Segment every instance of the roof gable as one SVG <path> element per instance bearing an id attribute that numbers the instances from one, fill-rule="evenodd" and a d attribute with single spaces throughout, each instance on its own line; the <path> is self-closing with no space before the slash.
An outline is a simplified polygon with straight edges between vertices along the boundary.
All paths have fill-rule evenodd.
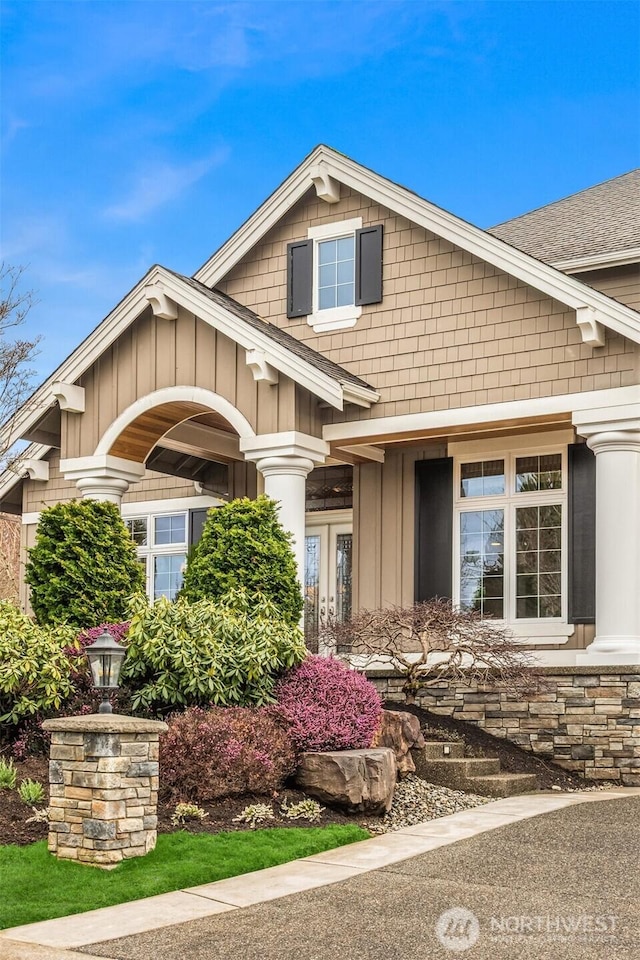
<path id="1" fill-rule="evenodd" d="M 377 401 L 378 395 L 373 387 L 329 359 L 258 316 L 253 312 L 219 291 L 211 290 L 192 278 L 187 278 L 156 264 L 93 332 L 36 391 L 14 416 L 0 430 L 0 436 L 3 446 L 10 446 L 37 422 L 45 410 L 55 402 L 54 384 L 76 382 L 150 304 L 159 317 L 176 318 L 175 305 L 180 304 L 247 350 L 256 353 L 255 361 L 288 377 L 325 402 L 341 410 L 346 402 L 367 406 Z"/>
<path id="2" fill-rule="evenodd" d="M 576 311 L 585 341 L 599 346 L 602 342 L 601 325 L 640 344 L 640 316 L 637 312 L 492 235 L 466 222 L 324 145 L 319 145 L 302 163 L 208 261 L 194 274 L 194 278 L 208 287 L 215 287 L 231 270 L 314 185 L 320 197 L 330 203 L 339 198 L 339 184 L 345 185 L 500 269 Z"/>

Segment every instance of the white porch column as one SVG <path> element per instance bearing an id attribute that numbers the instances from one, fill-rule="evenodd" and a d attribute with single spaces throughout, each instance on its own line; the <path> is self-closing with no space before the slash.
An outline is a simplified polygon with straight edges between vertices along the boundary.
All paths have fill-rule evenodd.
<path id="1" fill-rule="evenodd" d="M 60 467 L 65 479 L 74 481 L 82 498 L 111 502 L 120 507 L 122 499 L 131 484 L 141 479 L 145 471 L 145 465 L 106 455 L 95 455 L 97 456 L 61 460 Z"/>
<path id="2" fill-rule="evenodd" d="M 582 418 L 574 416 L 578 433 L 584 437 L 596 456 L 596 636 L 593 643 L 576 659 L 579 663 L 640 664 L 640 403 L 628 407 L 586 412 L 581 416 L 590 422 L 576 422 Z"/>
<path id="3" fill-rule="evenodd" d="M 280 520 L 283 526 L 293 537 L 293 549 L 298 569 L 298 579 L 304 590 L 305 540 L 305 493 L 306 477 L 316 464 L 322 464 L 329 451 L 329 445 L 321 439 L 294 431 L 275 434 L 260 435 L 253 438 L 240 440 L 240 449 L 247 459 L 255 462 L 258 470 L 264 478 L 265 494 L 279 503 Z"/>
<path id="4" fill-rule="evenodd" d="M 256 464 L 258 471 L 264 476 L 264 493 L 279 504 L 280 519 L 284 528 L 294 536 L 292 546 L 296 560 L 299 582 L 304 586 L 305 546 L 305 495 L 306 477 L 314 466 L 314 462 L 306 458 L 288 457 L 273 457 L 258 460 Z"/>

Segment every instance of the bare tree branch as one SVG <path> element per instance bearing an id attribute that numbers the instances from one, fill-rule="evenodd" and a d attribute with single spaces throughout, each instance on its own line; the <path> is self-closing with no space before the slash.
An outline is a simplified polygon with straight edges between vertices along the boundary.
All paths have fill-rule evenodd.
<path id="1" fill-rule="evenodd" d="M 20 546 L 20 522 L 18 518 L 5 514 L 0 514 L 0 600 L 8 600 L 17 601 L 19 594 L 19 568 Z"/>
<path id="2" fill-rule="evenodd" d="M 13 337 L 14 329 L 24 323 L 29 311 L 36 301 L 31 291 L 20 291 L 25 268 L 7 265 L 4 261 L 0 266 L 0 425 L 4 424 L 14 415 L 30 394 L 35 372 L 27 365 L 34 359 L 39 338 L 32 340 Z M 7 442 L 0 442 L 0 467 L 5 467 L 10 457 L 10 452 Z"/>
<path id="3" fill-rule="evenodd" d="M 419 689 L 439 684 L 497 682 L 510 693 L 519 695 L 538 686 L 532 657 L 499 622 L 484 618 L 476 611 L 458 609 L 448 601 L 437 599 L 407 607 L 392 607 L 359 612 L 347 623 L 328 622 L 323 628 L 322 641 L 334 648 L 339 655 L 359 655 L 371 660 L 386 663 L 404 676 L 403 691 L 408 702 L 414 702 Z"/>

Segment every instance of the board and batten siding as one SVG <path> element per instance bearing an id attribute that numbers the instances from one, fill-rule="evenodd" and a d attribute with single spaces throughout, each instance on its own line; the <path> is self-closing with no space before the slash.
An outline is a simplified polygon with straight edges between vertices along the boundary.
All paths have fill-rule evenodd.
<path id="1" fill-rule="evenodd" d="M 136 400 L 162 388 L 174 386 L 197 386 L 216 392 L 232 403 L 247 419 L 257 433 L 269 433 L 295 429 L 295 384 L 283 375 L 276 386 L 254 381 L 251 371 L 246 364 L 245 350 L 198 318 L 180 308 L 176 321 L 157 319 L 149 309 L 100 357 L 79 381 L 85 389 L 86 409 L 83 415 L 62 413 L 62 449 L 65 458 L 93 455 L 101 437 L 113 421 Z"/>
<path id="2" fill-rule="evenodd" d="M 218 285 L 223 291 L 370 383 L 381 392 L 381 400 L 370 409 L 349 407 L 346 413 L 323 408 L 324 422 L 374 418 L 612 388 L 640 382 L 640 347 L 609 331 L 602 349 L 583 344 L 573 311 L 527 285 L 366 198 L 342 186 L 340 202 L 329 205 L 317 199 L 311 189 Z M 363 226 L 383 223 L 383 298 L 380 304 L 366 305 L 354 329 L 315 334 L 305 317 L 287 319 L 286 244 L 306 237 L 309 227 L 362 216 Z"/>

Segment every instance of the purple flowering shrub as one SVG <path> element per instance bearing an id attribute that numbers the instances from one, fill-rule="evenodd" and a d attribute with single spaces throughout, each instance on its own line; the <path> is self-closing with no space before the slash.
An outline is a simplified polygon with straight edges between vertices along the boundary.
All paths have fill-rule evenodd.
<path id="1" fill-rule="evenodd" d="M 369 748 L 381 718 L 382 704 L 375 686 L 362 675 L 349 669 L 341 660 L 311 655 L 303 663 L 289 671 L 277 684 L 275 692 L 279 711 L 287 722 L 295 745 L 300 751 L 318 751 Z"/>
<path id="2" fill-rule="evenodd" d="M 295 752 L 286 728 L 281 719 L 272 708 L 215 707 L 210 709 L 193 707 L 168 719 L 168 732 L 162 736 L 160 751 L 160 784 L 163 798 L 174 801 L 200 802 L 247 793 L 269 794 L 278 789 L 295 769 Z"/>

